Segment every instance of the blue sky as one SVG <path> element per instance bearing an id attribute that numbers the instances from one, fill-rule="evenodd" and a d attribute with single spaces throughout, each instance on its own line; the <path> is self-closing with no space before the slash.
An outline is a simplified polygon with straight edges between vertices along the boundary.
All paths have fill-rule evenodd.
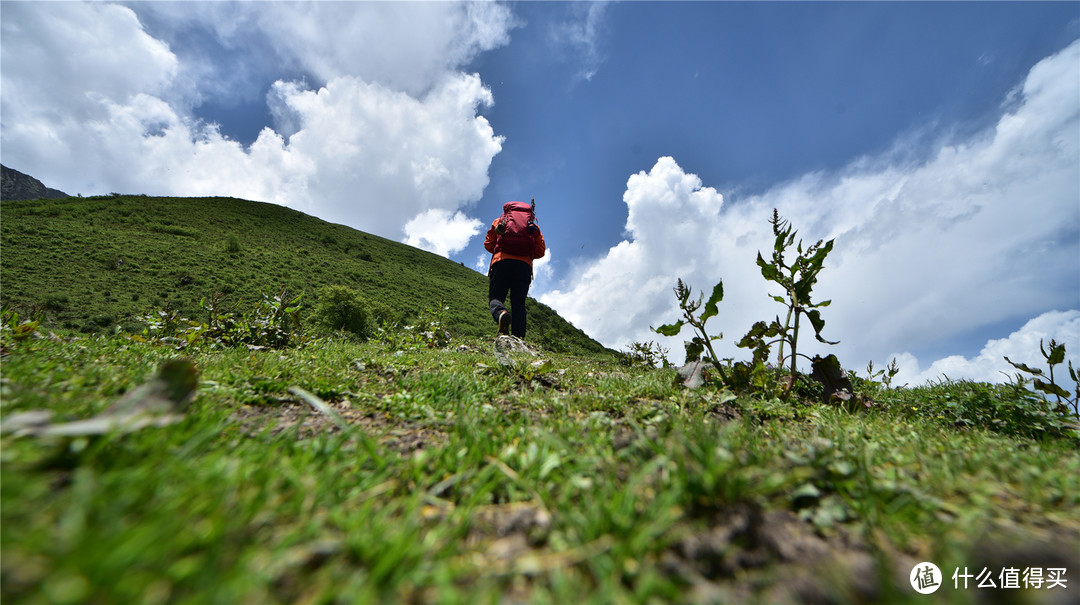
<path id="1" fill-rule="evenodd" d="M 677 316 L 671 288 L 679 277 L 706 291 L 723 278 L 728 295 L 714 329 L 724 332 L 723 355 L 744 356 L 733 345 L 752 322 L 780 312 L 752 260 L 770 245 L 767 218 L 775 206 L 809 239 L 837 238 L 818 289 L 835 303 L 823 314 L 840 360 L 853 368 L 898 358 L 911 382 L 942 375 L 1001 380 L 1002 355 L 1035 361 L 1040 337 L 1080 343 L 1080 4 L 1074 2 L 754 3 L 729 2 L 307 3 L 0 3 L 0 113 L 2 162 L 70 193 L 130 192 L 157 195 L 226 195 L 284 204 L 319 217 L 431 250 L 483 271 L 483 231 L 505 201 L 535 197 L 551 255 L 539 263 L 532 293 L 609 347 L 656 339 L 680 357 L 681 339 L 663 339 L 648 330 Z"/>
<path id="2" fill-rule="evenodd" d="M 608 227 L 599 242 L 605 249 L 622 231 L 623 221 L 610 219 L 612 203 L 621 198 L 628 175 L 650 168 L 658 157 L 669 156 L 729 197 L 754 192 L 811 171 L 837 169 L 859 156 L 884 153 L 899 136 L 938 124 L 964 132 L 984 127 L 1000 115 L 999 106 L 1035 62 L 1069 44 L 1076 36 L 1080 9 L 1073 3 L 1055 3 L 1037 7 L 1008 3 L 679 3 L 636 2 L 606 6 L 593 41 L 596 66 L 577 64 L 571 50 L 549 51 L 551 31 L 575 6 L 523 3 L 514 10 L 529 25 L 513 32 L 511 44 L 480 56 L 466 69 L 476 69 L 492 88 L 497 102 L 484 114 L 507 140 L 491 165 L 492 182 L 483 199 L 490 208 L 506 197 L 536 195 L 573 212 L 556 218 L 568 241 L 591 243 L 594 224 Z M 592 79 L 581 81 L 581 69 L 596 69 Z"/>

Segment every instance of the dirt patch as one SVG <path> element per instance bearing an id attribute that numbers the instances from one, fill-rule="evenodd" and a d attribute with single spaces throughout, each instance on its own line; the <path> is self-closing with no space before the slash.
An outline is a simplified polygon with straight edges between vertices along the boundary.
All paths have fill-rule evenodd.
<path id="1" fill-rule="evenodd" d="M 348 401 L 324 402 L 347 423 L 374 438 L 382 445 L 402 455 L 443 445 L 447 440 L 446 432 L 423 425 L 390 418 L 384 413 L 358 409 Z M 289 430 L 295 430 L 298 438 L 305 439 L 321 434 L 333 434 L 342 430 L 334 420 L 302 402 L 286 402 L 279 406 L 243 406 L 234 411 L 233 417 L 249 435 L 253 435 L 269 428 L 271 434 L 276 435 Z"/>
<path id="2" fill-rule="evenodd" d="M 621 417 L 612 419 L 612 439 L 613 449 L 617 451 L 638 444 L 643 440 L 651 442 L 657 438 L 657 432 L 655 427 L 646 427 L 642 435 L 638 433 Z M 741 414 L 735 407 L 722 403 L 718 403 L 711 406 L 705 413 L 705 421 L 724 423 L 735 421 L 741 418 Z M 656 405 L 648 400 L 641 400 L 636 403 L 647 405 Z"/>
<path id="3" fill-rule="evenodd" d="M 718 403 L 711 406 L 706 413 L 709 418 L 721 422 L 728 422 L 741 419 L 741 414 L 738 409 L 724 403 Z"/>
<path id="4" fill-rule="evenodd" d="M 679 577 L 692 587 L 690 601 L 697 602 L 824 603 L 855 600 L 873 602 L 881 598 L 876 562 L 865 545 L 843 532 L 824 538 L 789 511 L 765 511 L 752 504 L 739 504 L 717 515 L 715 524 L 703 532 L 686 536 L 662 555 L 661 565 L 667 573 Z"/>
<path id="5" fill-rule="evenodd" d="M 682 602 L 693 603 L 735 602 L 794 603 L 881 602 L 888 592 L 871 551 L 863 543 L 842 532 L 824 538 L 789 511 L 765 511 L 754 505 L 742 503 L 718 514 L 708 529 L 688 535 L 657 556 L 656 563 L 665 574 L 677 578 L 688 587 Z M 479 507 L 472 512 L 459 564 L 474 571 L 474 577 L 516 577 L 513 594 L 527 601 L 530 580 L 539 575 L 580 565 L 612 548 L 615 541 L 610 535 L 572 549 L 553 552 L 547 540 L 554 520 L 543 506 L 532 501 Z M 425 507 L 424 518 L 438 523 L 454 513 L 453 505 Z"/>
<path id="6" fill-rule="evenodd" d="M 519 542 L 526 546 L 536 546 L 545 542 L 552 523 L 551 515 L 543 506 L 534 502 L 514 502 L 512 503 L 479 506 L 474 509 L 469 521 L 470 529 L 464 544 L 470 548 L 482 547 L 487 550 L 498 549 L 491 541 L 510 539 L 506 544 Z M 442 521 L 456 509 L 451 503 L 443 506 L 425 506 L 423 513 L 425 519 L 431 521 Z"/>
<path id="7" fill-rule="evenodd" d="M 543 505 L 535 501 L 527 501 L 477 507 L 472 510 L 468 520 L 469 530 L 462 543 L 462 549 L 454 566 L 468 572 L 458 580 L 463 586 L 482 578 L 502 578 L 506 580 L 502 603 L 523 603 L 532 601 L 532 582 L 538 577 L 584 564 L 588 560 L 612 549 L 616 541 L 610 534 L 573 548 L 553 550 L 548 542 L 553 522 L 552 516 Z M 454 505 L 425 507 L 424 518 L 439 523 L 454 513 Z M 438 601 L 438 595 L 430 593 L 425 601 Z"/>

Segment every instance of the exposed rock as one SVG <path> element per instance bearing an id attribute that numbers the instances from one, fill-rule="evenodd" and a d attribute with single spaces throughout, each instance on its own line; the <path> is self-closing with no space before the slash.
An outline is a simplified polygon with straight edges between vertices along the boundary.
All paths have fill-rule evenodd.
<path id="1" fill-rule="evenodd" d="M 695 389 L 703 386 L 709 377 L 707 363 L 701 360 L 697 360 L 686 364 L 677 369 L 677 373 L 683 380 L 683 385 L 688 388 Z"/>
<path id="2" fill-rule="evenodd" d="M 13 169 L 0 165 L 0 200 L 16 200 L 39 199 L 65 198 L 70 196 L 64 192 L 46 187 L 42 182 L 30 176 Z"/>
<path id="3" fill-rule="evenodd" d="M 522 339 L 512 336 L 501 335 L 496 338 L 494 345 L 494 350 L 496 358 L 501 365 L 508 366 L 514 366 L 517 362 L 530 361 L 538 356 L 538 352 L 528 345 Z"/>

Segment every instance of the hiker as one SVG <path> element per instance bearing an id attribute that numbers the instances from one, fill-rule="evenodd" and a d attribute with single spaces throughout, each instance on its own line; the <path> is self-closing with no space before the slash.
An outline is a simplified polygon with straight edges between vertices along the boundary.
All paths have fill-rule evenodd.
<path id="1" fill-rule="evenodd" d="M 504 204 L 502 215 L 494 220 L 486 235 L 484 246 L 487 251 L 493 254 L 489 270 L 489 309 L 498 327 L 498 333 L 524 338 L 526 331 L 526 315 L 525 302 L 533 275 L 532 260 L 543 257 L 546 251 L 546 245 L 542 234 L 535 221 L 535 201 L 531 204 L 514 201 Z M 505 303 L 508 292 L 510 296 L 511 311 L 507 310 Z"/>

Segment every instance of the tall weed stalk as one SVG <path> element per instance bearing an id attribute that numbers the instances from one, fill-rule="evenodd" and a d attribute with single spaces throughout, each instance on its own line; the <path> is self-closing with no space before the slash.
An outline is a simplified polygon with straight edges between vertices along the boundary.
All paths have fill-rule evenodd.
<path id="1" fill-rule="evenodd" d="M 824 265 L 824 260 L 833 248 L 834 240 L 825 241 L 821 240 L 805 248 L 801 239 L 796 243 L 797 232 L 787 220 L 781 218 L 776 208 L 770 221 L 775 239 L 771 260 L 767 261 L 758 252 L 757 263 L 764 278 L 780 286 L 784 295 L 770 295 L 773 299 L 787 308 L 785 317 L 782 323 L 778 315 L 770 324 L 763 321 L 756 322 L 737 346 L 753 350 L 755 366 L 764 365 L 774 343 L 778 345 L 777 365 L 781 367 L 789 363 L 789 378 L 783 393 L 785 400 L 790 393 L 796 377 L 798 356 L 811 359 L 798 351 L 801 320 L 804 315 L 813 328 L 817 340 L 825 344 L 838 344 L 822 337 L 821 333 L 825 324 L 818 309 L 831 305 L 829 300 L 814 303 L 811 298 L 812 290 Z M 789 265 L 787 258 L 793 244 L 797 255 Z M 789 347 L 790 352 L 785 354 L 785 346 Z"/>
<path id="2" fill-rule="evenodd" d="M 712 346 L 712 341 L 722 339 L 722 334 L 710 337 L 705 328 L 705 323 L 711 318 L 718 315 L 718 304 L 723 298 L 723 281 L 718 282 L 714 287 L 709 299 L 705 302 L 703 293 L 696 301 L 691 298 L 692 289 L 679 278 L 674 290 L 684 317 L 672 323 L 650 328 L 657 333 L 669 337 L 679 335 L 684 325 L 690 325 L 696 334 L 690 340 L 685 342 L 686 362 L 690 363 L 700 360 L 703 353 L 708 352 L 708 360 L 715 368 L 723 381 L 727 380 L 726 372 Z M 694 316 L 704 302 L 704 308 L 699 316 Z"/>
<path id="3" fill-rule="evenodd" d="M 1058 343 L 1052 338 L 1049 343 L 1049 353 L 1040 339 L 1040 350 L 1049 368 L 1048 375 L 1038 368 L 1033 368 L 1022 363 L 1013 362 L 1007 356 L 1003 358 L 1011 365 L 1022 372 L 1034 376 L 1033 383 L 1035 390 L 1055 397 L 1059 412 L 1067 414 L 1070 406 L 1074 415 L 1080 416 L 1080 377 L 1069 360 L 1068 365 L 1068 373 L 1074 384 L 1074 392 L 1070 394 L 1065 388 L 1055 382 L 1054 367 L 1065 361 L 1066 348 L 1064 343 Z M 1023 375 L 1017 373 L 1018 383 L 1023 383 Z M 1042 379 L 1045 375 L 1049 382 Z"/>

